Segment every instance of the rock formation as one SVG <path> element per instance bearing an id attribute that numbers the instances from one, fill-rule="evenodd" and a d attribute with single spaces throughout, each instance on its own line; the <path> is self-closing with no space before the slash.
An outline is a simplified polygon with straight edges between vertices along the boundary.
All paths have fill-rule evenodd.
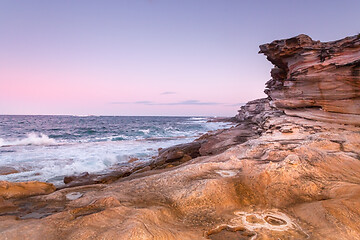
<path id="1" fill-rule="evenodd" d="M 11 198 L 17 198 L 26 197 L 34 195 L 47 194 L 54 192 L 56 188 L 53 184 L 46 183 L 35 181 L 19 183 L 12 183 L 4 181 L 0 181 L 0 197 L 2 197 L 6 199 Z"/>
<path id="2" fill-rule="evenodd" d="M 272 79 L 266 83 L 267 87 L 265 91 L 271 99 L 274 106 L 281 109 L 284 109 L 286 114 L 295 116 L 324 121 L 351 124 L 360 124 L 360 37 L 359 35 L 332 42 L 323 43 L 319 41 L 314 41 L 309 37 L 305 35 L 300 35 L 293 38 L 275 41 L 269 44 L 260 45 L 260 52 L 266 55 L 268 60 L 272 62 L 275 66 L 271 72 Z"/>
<path id="3" fill-rule="evenodd" d="M 360 160 L 359 87 L 358 65 L 360 58 L 359 37 L 352 37 L 329 43 L 316 42 L 303 34 L 297 37 L 262 45 L 261 50 L 276 67 L 272 71 L 272 79 L 267 84 L 269 98 L 252 101 L 241 108 L 237 117 L 238 125 L 229 129 L 209 133 L 192 143 L 161 150 L 158 157 L 146 166 L 138 166 L 137 170 L 121 176 L 117 175 L 107 184 L 94 184 L 60 189 L 50 194 L 23 198 L 0 199 L 0 239 L 193 239 L 360 239 Z"/>

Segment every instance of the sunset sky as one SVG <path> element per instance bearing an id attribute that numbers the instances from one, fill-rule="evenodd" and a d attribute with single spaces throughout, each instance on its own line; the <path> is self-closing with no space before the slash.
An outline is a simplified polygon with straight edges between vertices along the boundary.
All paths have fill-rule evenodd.
<path id="1" fill-rule="evenodd" d="M 265 96 L 263 92 L 265 82 L 270 79 L 271 65 L 264 56 L 258 54 L 258 45 L 277 39 L 288 38 L 304 33 L 316 40 L 329 41 L 360 33 L 360 1 L 306 1 L 286 0 L 282 1 L 198 0 L 132 0 L 102 1 L 80 0 L 74 1 L 0 0 L 0 114 L 63 114 L 86 115 L 151 115 L 234 116 L 241 103 Z"/>

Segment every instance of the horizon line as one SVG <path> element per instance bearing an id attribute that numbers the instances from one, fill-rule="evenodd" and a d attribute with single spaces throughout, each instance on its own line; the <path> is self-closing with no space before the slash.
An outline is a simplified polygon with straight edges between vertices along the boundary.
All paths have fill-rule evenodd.
<path id="1" fill-rule="evenodd" d="M 209 118 L 226 117 L 233 117 L 237 114 L 230 116 L 219 115 L 217 116 L 195 115 L 102 115 L 86 114 L 82 115 L 82 114 L 77 115 L 73 114 L 0 114 L 0 116 L 63 116 L 82 117 L 205 117 Z"/>

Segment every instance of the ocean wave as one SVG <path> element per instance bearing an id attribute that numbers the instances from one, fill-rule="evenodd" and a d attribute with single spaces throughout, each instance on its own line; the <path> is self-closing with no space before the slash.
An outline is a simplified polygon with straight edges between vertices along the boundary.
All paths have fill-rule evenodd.
<path id="1" fill-rule="evenodd" d="M 7 141 L 1 138 L 0 139 L 0 147 L 5 146 L 24 145 L 56 145 L 57 143 L 58 142 L 54 139 L 53 139 L 42 133 L 38 133 L 33 132 L 29 133 L 28 133 L 26 138 L 13 140 L 14 141 Z"/>
<path id="2" fill-rule="evenodd" d="M 150 133 L 150 129 L 139 129 L 139 132 L 142 132 L 144 134 L 149 134 Z"/>
<path id="3" fill-rule="evenodd" d="M 112 141 L 119 141 L 128 140 L 129 138 L 123 135 L 119 135 L 121 136 L 114 136 L 109 139 Z"/>
<path id="4" fill-rule="evenodd" d="M 190 118 L 190 120 L 206 120 L 209 118 L 203 117 L 194 117 Z"/>

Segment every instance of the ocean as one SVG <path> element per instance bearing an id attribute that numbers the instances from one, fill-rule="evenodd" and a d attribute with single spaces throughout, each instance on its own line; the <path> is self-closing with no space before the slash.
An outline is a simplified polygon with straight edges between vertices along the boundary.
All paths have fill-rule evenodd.
<path id="1" fill-rule="evenodd" d="M 137 158 L 141 161 L 150 161 L 153 156 L 157 156 L 158 148 L 163 148 L 182 143 L 190 142 L 206 132 L 223 128 L 228 128 L 232 124 L 221 122 L 208 122 L 208 118 L 202 117 L 172 117 L 120 116 L 21 116 L 0 115 L 0 175 L 0 180 L 13 181 L 30 181 L 35 180 L 53 183 L 57 186 L 62 186 L 64 176 L 80 174 L 84 172 L 93 173 L 107 173 L 114 166 L 128 162 L 131 158 Z M 1 169 L 13 169 L 7 172 Z"/>

